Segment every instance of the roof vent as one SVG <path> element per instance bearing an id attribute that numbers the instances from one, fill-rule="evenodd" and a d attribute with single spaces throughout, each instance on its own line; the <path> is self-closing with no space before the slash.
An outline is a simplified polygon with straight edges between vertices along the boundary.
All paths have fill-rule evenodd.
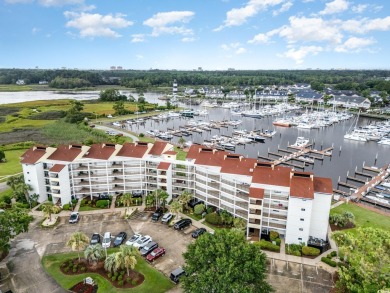
<path id="1" fill-rule="evenodd" d="M 137 142 L 137 145 L 142 146 L 146 146 L 149 144 L 146 142 Z"/>

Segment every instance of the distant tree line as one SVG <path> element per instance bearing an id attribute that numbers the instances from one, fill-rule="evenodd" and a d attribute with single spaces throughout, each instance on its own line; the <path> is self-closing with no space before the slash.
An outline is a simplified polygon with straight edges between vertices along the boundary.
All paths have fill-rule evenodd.
<path id="1" fill-rule="evenodd" d="M 153 87 L 171 87 L 174 79 L 181 86 L 220 86 L 236 88 L 243 86 L 276 85 L 289 85 L 299 83 L 311 84 L 314 89 L 321 90 L 328 86 L 332 86 L 336 89 L 343 90 L 354 90 L 361 92 L 368 89 L 372 90 L 385 91 L 390 94 L 390 81 L 384 79 L 390 76 L 390 71 L 384 70 L 247 70 L 225 71 L 195 71 L 139 70 L 104 71 L 92 70 L 50 70 L 28 69 L 0 69 L 0 84 L 13 84 L 19 79 L 23 79 L 26 84 L 36 84 L 43 80 L 50 82 L 50 86 L 56 87 L 60 86 L 64 88 L 83 87 L 107 84 L 118 85 L 134 88 L 139 92 L 143 92 Z"/>

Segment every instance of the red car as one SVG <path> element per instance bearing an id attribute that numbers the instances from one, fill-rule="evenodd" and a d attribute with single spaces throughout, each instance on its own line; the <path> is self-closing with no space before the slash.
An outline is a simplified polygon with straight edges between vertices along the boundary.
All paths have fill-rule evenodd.
<path id="1" fill-rule="evenodd" d="M 157 259 L 161 256 L 165 255 L 165 249 L 161 247 L 157 247 L 159 248 L 154 249 L 151 253 L 147 255 L 146 259 L 151 262 L 152 262 Z"/>

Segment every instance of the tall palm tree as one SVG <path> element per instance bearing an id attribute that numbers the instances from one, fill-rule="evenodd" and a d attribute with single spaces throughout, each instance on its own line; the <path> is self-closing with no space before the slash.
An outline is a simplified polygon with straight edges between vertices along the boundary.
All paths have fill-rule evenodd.
<path id="1" fill-rule="evenodd" d="M 119 252 L 115 253 L 115 270 L 117 270 L 120 268 L 125 268 L 127 272 L 128 277 L 131 269 L 132 271 L 135 267 L 137 263 L 136 255 L 138 254 L 138 250 L 137 250 L 132 246 L 125 245 L 121 245 L 120 248 Z"/>
<path id="2" fill-rule="evenodd" d="M 177 218 L 179 218 L 179 212 L 182 212 L 183 210 L 183 204 L 177 200 L 175 198 L 175 201 L 174 199 L 170 205 L 170 211 L 173 213 L 175 213 Z"/>
<path id="3" fill-rule="evenodd" d="M 105 258 L 104 266 L 105 270 L 112 273 L 113 272 L 115 271 L 116 263 L 116 253 L 114 253 L 109 255 L 108 255 L 106 259 Z"/>
<path id="4" fill-rule="evenodd" d="M 150 195 L 147 195 L 145 199 L 145 203 L 146 207 L 150 207 L 153 203 L 154 201 L 154 195 L 152 194 L 148 194 Z"/>
<path id="5" fill-rule="evenodd" d="M 73 251 L 77 250 L 78 254 L 79 262 L 80 260 L 80 250 L 85 248 L 85 247 L 89 245 L 89 238 L 84 233 L 80 232 L 76 232 L 72 234 L 70 238 L 66 244 L 66 246 L 71 247 L 71 248 Z"/>
<path id="6" fill-rule="evenodd" d="M 30 185 L 23 182 L 22 182 L 18 184 L 16 188 L 16 195 L 24 195 L 27 201 L 29 200 L 29 191 L 32 191 L 33 189 Z"/>
<path id="7" fill-rule="evenodd" d="M 42 204 L 41 209 L 45 216 L 45 217 L 51 221 L 51 215 L 54 213 L 58 213 L 61 209 L 60 207 L 56 206 L 51 203 L 47 202 L 47 203 Z"/>
<path id="8" fill-rule="evenodd" d="M 166 191 L 162 190 L 161 191 L 158 195 L 158 197 L 160 204 L 162 204 L 163 209 L 165 210 L 165 206 L 168 198 L 169 196 L 169 195 Z"/>
<path id="9" fill-rule="evenodd" d="M 102 259 L 104 254 L 104 250 L 102 246 L 99 244 L 95 244 L 97 245 L 90 245 L 86 248 L 84 252 L 84 256 L 90 263 L 92 262 L 95 264 L 100 260 Z"/>
<path id="10" fill-rule="evenodd" d="M 183 191 L 181 195 L 179 197 L 179 203 L 180 201 L 182 205 L 184 205 L 186 210 L 188 210 L 189 209 L 188 204 L 189 202 L 192 198 L 192 194 L 187 191 Z"/>
<path id="11" fill-rule="evenodd" d="M 12 176 L 8 178 L 6 183 L 14 192 L 16 189 L 17 185 L 21 183 L 21 180 L 22 176 L 18 175 L 20 176 Z"/>
<path id="12" fill-rule="evenodd" d="M 181 147 L 182 149 L 183 147 L 186 142 L 185 138 L 181 137 L 180 137 L 178 141 L 178 143 Z"/>
<path id="13" fill-rule="evenodd" d="M 127 207 L 128 207 L 132 204 L 133 200 L 132 195 L 130 193 L 127 193 L 123 194 L 120 198 L 120 203 Z"/>

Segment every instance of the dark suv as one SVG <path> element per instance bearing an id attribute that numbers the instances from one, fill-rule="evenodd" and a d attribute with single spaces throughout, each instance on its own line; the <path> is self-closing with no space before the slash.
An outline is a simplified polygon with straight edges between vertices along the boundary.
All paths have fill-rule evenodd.
<path id="1" fill-rule="evenodd" d="M 197 198 L 193 198 L 188 202 L 188 206 L 192 208 L 193 210 L 195 206 L 199 204 L 201 204 L 205 203 Z"/>
<path id="2" fill-rule="evenodd" d="M 152 215 L 152 221 L 156 222 L 156 220 L 157 222 L 162 215 L 163 215 L 163 211 L 162 207 L 158 207 L 160 208 L 157 208 L 155 212 Z"/>
<path id="3" fill-rule="evenodd" d="M 143 194 L 142 190 L 135 190 L 133 191 L 132 192 L 132 197 L 135 198 L 141 198 Z"/>
<path id="4" fill-rule="evenodd" d="M 106 192 L 99 194 L 98 197 L 100 200 L 109 200 L 110 198 L 109 194 Z"/>
<path id="5" fill-rule="evenodd" d="M 176 230 L 181 230 L 191 225 L 192 225 L 192 220 L 187 218 L 183 218 L 185 219 L 182 219 L 175 223 L 174 228 Z"/>

